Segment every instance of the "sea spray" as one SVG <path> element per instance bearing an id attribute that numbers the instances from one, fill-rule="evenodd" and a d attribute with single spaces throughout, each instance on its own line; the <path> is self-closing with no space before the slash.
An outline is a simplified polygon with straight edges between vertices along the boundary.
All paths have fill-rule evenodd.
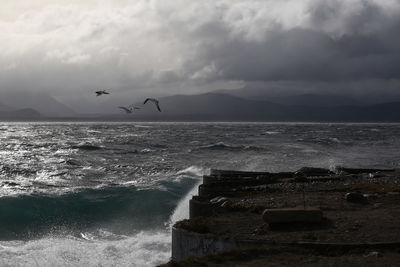
<path id="1" fill-rule="evenodd" d="M 19 266 L 23 267 L 38 266 L 141 266 L 154 266 L 168 261 L 170 254 L 170 233 L 167 231 L 143 231 L 131 236 L 112 240 L 102 239 L 96 237 L 89 241 L 71 236 L 59 237 L 47 237 L 36 240 L 22 241 L 0 241 L 0 266 Z"/>
<path id="2" fill-rule="evenodd" d="M 178 221 L 189 218 L 189 200 L 191 199 L 193 195 L 197 195 L 198 193 L 198 186 L 203 182 L 199 180 L 198 182 L 193 188 L 178 204 L 176 208 L 170 218 L 170 225 L 172 228 L 172 225 Z"/>
<path id="3" fill-rule="evenodd" d="M 40 238 L 35 239 L 27 238 L 34 229 L 39 230 L 41 220 L 36 220 L 37 224 L 29 228 L 21 241 L 0 241 L 0 266 L 14 266 L 16 262 L 18 266 L 101 266 L 154 266 L 168 261 L 170 256 L 171 243 L 171 225 L 175 222 L 188 217 L 188 205 L 190 197 L 197 192 L 197 188 L 201 181 L 201 176 L 210 171 L 201 167 L 191 166 L 178 172 L 173 176 L 178 178 L 161 181 L 146 189 L 139 189 L 134 186 L 126 186 L 100 187 L 96 189 L 87 189 L 60 195 L 23 195 L 16 197 L 0 198 L 0 206 L 3 210 L 2 214 L 10 215 L 7 221 L 3 221 L 3 228 L 8 228 L 23 216 L 29 216 L 23 220 L 22 227 L 29 226 L 33 219 L 40 218 L 47 218 L 42 226 L 49 227 L 54 216 L 60 219 L 49 231 L 41 234 Z M 124 227 L 119 224 L 110 231 L 110 223 L 101 224 L 102 220 L 96 217 L 98 213 L 104 220 L 122 213 L 128 213 L 120 219 L 124 219 Z M 175 203 L 175 208 L 163 225 L 159 219 L 160 214 L 167 214 L 169 203 Z M 117 232 L 128 225 L 134 226 L 134 232 L 122 234 Z M 39 208 L 36 212 L 23 212 L 29 209 L 30 204 Z M 139 219 L 151 226 L 149 230 L 141 224 L 136 224 Z M 96 228 L 87 224 L 92 221 L 96 223 Z M 20 227 L 13 233 L 21 233 Z M 58 222 L 68 223 L 61 227 Z M 7 235 L 3 232 L 3 240 Z M 146 209 L 140 212 L 143 206 Z M 78 225 L 72 222 L 80 222 Z M 180 200 L 175 198 L 180 196 Z M 21 222 L 16 224 L 21 226 Z"/>
<path id="4" fill-rule="evenodd" d="M 176 174 L 179 176 L 187 176 L 195 178 L 197 177 L 198 178 L 209 173 L 209 169 L 207 169 L 197 166 L 191 166 L 189 167 L 184 169 L 177 172 Z"/>
<path id="5" fill-rule="evenodd" d="M 210 170 L 195 166 L 191 166 L 183 170 L 177 172 L 178 175 L 192 175 L 192 177 L 196 177 L 198 180 L 197 182 L 185 197 L 180 200 L 177 206 L 171 216 L 169 221 L 169 225 L 171 228 L 173 224 L 178 221 L 189 218 L 189 201 L 192 197 L 193 195 L 197 195 L 198 193 L 198 187 L 201 183 L 202 182 L 201 177 L 206 174 L 207 174 L 211 171 Z"/>

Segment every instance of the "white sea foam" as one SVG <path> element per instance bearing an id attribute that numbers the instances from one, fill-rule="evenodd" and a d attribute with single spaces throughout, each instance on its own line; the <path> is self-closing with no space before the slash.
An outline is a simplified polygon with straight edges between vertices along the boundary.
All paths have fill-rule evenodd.
<path id="1" fill-rule="evenodd" d="M 0 266 L 88 266 L 154 266 L 168 261 L 170 256 L 170 232 L 166 231 L 160 232 L 141 232 L 133 236 L 117 240 L 97 240 L 92 236 L 87 240 L 69 236 L 60 238 L 58 237 L 52 237 L 24 242 L 20 241 L 4 241 L 0 242 Z"/>
<path id="2" fill-rule="evenodd" d="M 204 168 L 196 166 L 191 166 L 177 172 L 178 177 L 185 177 L 189 176 L 193 178 L 197 178 L 199 180 L 188 193 L 181 199 L 170 217 L 169 224 L 170 228 L 176 222 L 185 219 L 189 218 L 189 201 L 193 195 L 198 195 L 198 187 L 201 183 L 201 177 L 209 173 L 209 169 Z"/>
<path id="3" fill-rule="evenodd" d="M 271 135 L 280 134 L 280 132 L 278 131 L 265 131 L 265 134 Z"/>
<path id="4" fill-rule="evenodd" d="M 171 243 L 171 237 L 170 226 L 167 229 L 154 232 L 147 231 L 143 231 L 131 236 L 117 236 L 111 233 L 103 234 L 86 232 L 81 233 L 79 237 L 68 236 L 62 237 L 48 237 L 36 240 L 32 240 L 24 242 L 20 241 L 0 241 L 0 266 L 99 266 L 154 266 L 168 261 L 170 257 Z M 198 186 L 201 182 L 199 178 L 199 181 L 185 197 L 181 199 L 171 216 L 169 222 L 169 226 L 178 221 L 189 217 L 189 200 L 193 195 L 197 194 Z M 208 171 L 200 167 L 192 166 L 181 171 L 180 174 L 191 174 L 199 177 Z"/>
<path id="5" fill-rule="evenodd" d="M 195 166 L 191 166 L 189 167 L 184 169 L 177 172 L 177 175 L 186 175 L 192 177 L 200 177 L 209 173 L 209 169 L 202 168 L 202 167 Z"/>
<path id="6" fill-rule="evenodd" d="M 189 201 L 192 197 L 193 195 L 197 195 L 198 193 L 198 187 L 201 183 L 201 180 L 199 180 L 189 193 L 180 201 L 172 214 L 170 218 L 170 226 L 172 226 L 175 222 L 189 218 Z"/>

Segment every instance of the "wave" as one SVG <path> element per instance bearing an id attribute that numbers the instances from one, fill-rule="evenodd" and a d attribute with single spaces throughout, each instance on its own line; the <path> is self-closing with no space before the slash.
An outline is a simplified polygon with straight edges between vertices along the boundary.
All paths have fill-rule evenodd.
<path id="1" fill-rule="evenodd" d="M 198 193 L 198 189 L 199 185 L 203 182 L 200 179 L 187 195 L 182 199 L 181 199 L 170 218 L 169 225 L 171 228 L 175 222 L 182 220 L 190 218 L 189 217 L 189 202 L 193 195 L 197 195 Z"/>
<path id="2" fill-rule="evenodd" d="M 222 142 L 218 142 L 218 143 L 202 146 L 197 148 L 197 149 L 202 150 L 229 150 L 233 151 L 244 150 L 254 150 L 258 151 L 259 150 L 263 150 L 263 148 L 262 147 L 254 146 L 236 145 L 232 145 L 226 144 Z"/>
<path id="3" fill-rule="evenodd" d="M 190 167 L 183 169 L 177 172 L 176 174 L 179 175 L 193 177 L 200 177 L 207 174 L 209 171 L 210 170 L 201 167 L 195 166 L 190 166 Z"/>
<path id="4" fill-rule="evenodd" d="M 300 142 L 316 144 L 329 145 L 337 145 L 343 143 L 344 143 L 343 141 L 336 137 L 328 137 L 324 138 L 322 137 L 318 137 L 316 138 L 309 138 L 311 139 L 305 138 L 306 139 L 301 138 L 297 138 L 297 141 Z M 351 142 L 345 142 L 347 144 L 351 144 Z"/>
<path id="5" fill-rule="evenodd" d="M 143 189 L 132 186 L 113 186 L 91 189 L 82 189 L 76 192 L 72 192 L 59 195 L 37 194 L 0 197 L 0 240 L 29 239 L 51 233 L 63 232 L 67 230 L 73 232 L 81 232 L 86 230 L 102 228 L 118 234 L 130 234 L 142 230 L 158 228 L 168 221 L 179 200 L 192 188 L 196 181 L 188 177 L 177 182 L 160 181 L 158 185 Z"/>
<path id="6" fill-rule="evenodd" d="M 103 149 L 103 147 L 89 144 L 81 144 L 77 145 L 71 146 L 72 149 L 77 149 L 89 151 L 95 150 L 99 150 Z"/>
<path id="7" fill-rule="evenodd" d="M 265 131 L 264 134 L 270 135 L 274 135 L 279 134 L 282 132 L 276 131 Z"/>
<path id="8" fill-rule="evenodd" d="M 106 266 L 155 266 L 167 262 L 170 256 L 171 242 L 171 234 L 167 231 L 142 231 L 131 236 L 111 239 L 97 239 L 96 234 L 93 239 L 90 233 L 85 233 L 85 235 L 90 236 L 89 240 L 72 236 L 47 236 L 40 239 L 26 241 L 0 241 L 0 266 Z"/>

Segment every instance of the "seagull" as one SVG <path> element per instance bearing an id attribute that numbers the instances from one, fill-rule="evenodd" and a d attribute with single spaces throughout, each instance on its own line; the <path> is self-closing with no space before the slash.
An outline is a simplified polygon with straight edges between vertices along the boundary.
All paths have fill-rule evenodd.
<path id="1" fill-rule="evenodd" d="M 133 105 L 131 105 L 127 107 L 121 106 L 117 107 L 123 110 L 127 113 L 131 113 L 135 110 L 141 109 L 140 108 Z"/>
<path id="2" fill-rule="evenodd" d="M 151 98 L 147 98 L 144 102 L 143 104 L 145 104 L 149 101 L 153 102 L 156 106 L 159 112 L 161 112 L 160 106 L 159 105 L 159 101 L 157 99 Z"/>
<path id="3" fill-rule="evenodd" d="M 133 112 L 132 108 L 122 107 L 124 106 L 121 106 L 117 107 L 123 110 L 128 114 Z"/>
<path id="4" fill-rule="evenodd" d="M 128 107 L 132 110 L 137 110 L 142 109 L 133 105 L 131 105 Z"/>
<path id="5" fill-rule="evenodd" d="M 101 91 L 97 91 L 95 92 L 97 97 L 98 96 L 105 94 L 111 94 L 108 92 L 105 91 L 107 90 L 103 90 Z"/>

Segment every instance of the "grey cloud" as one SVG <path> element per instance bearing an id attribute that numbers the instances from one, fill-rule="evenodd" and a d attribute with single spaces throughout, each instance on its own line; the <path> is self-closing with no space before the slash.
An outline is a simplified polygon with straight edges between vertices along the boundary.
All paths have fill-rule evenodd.
<path id="1" fill-rule="evenodd" d="M 224 79 L 231 80 L 260 81 L 287 80 L 299 80 L 312 81 L 325 80 L 329 81 L 375 79 L 400 79 L 400 45 L 400 16 L 387 17 L 382 8 L 375 4 L 365 1 L 357 10 L 354 16 L 347 15 L 339 16 L 350 4 L 343 1 L 319 1 L 316 7 L 312 8 L 309 14 L 311 23 L 308 28 L 306 24 L 287 29 L 277 26 L 264 32 L 260 32 L 261 36 L 266 35 L 262 40 L 250 40 L 243 35 L 235 35 L 231 32 L 219 31 L 220 37 L 213 42 L 206 41 L 198 46 L 198 56 L 187 62 L 185 67 L 194 72 L 206 65 L 214 65 Z M 330 29 L 325 29 L 324 21 L 341 25 Z M 202 32 L 213 32 L 212 29 L 204 29 L 204 27 L 213 27 L 212 23 L 203 26 Z"/>
<path id="2" fill-rule="evenodd" d="M 43 8 L 41 12 L 30 12 L 11 21 L 0 21 L 0 40 L 4 44 L 0 56 L 0 90 L 10 88 L 15 89 L 44 90 L 61 94 L 65 91 L 86 91 L 101 87 L 110 87 L 120 91 L 145 91 L 151 93 L 164 93 L 185 88 L 188 93 L 231 84 L 301 81 L 303 86 L 314 88 L 313 83 L 329 82 L 341 86 L 345 83 L 374 80 L 377 88 L 388 83 L 382 81 L 400 80 L 400 5 L 399 1 L 379 0 L 317 0 L 291 1 L 259 0 L 247 1 L 217 0 L 192 1 L 174 0 L 169 2 L 153 1 L 118 1 L 106 7 L 93 5 L 89 10 L 68 6 Z"/>

